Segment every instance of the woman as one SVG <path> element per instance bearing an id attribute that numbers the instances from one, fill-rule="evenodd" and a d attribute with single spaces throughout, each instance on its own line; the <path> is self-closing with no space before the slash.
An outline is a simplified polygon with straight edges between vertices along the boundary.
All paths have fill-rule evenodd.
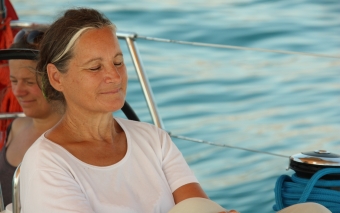
<path id="1" fill-rule="evenodd" d="M 112 112 L 119 110 L 124 104 L 127 86 L 127 75 L 122 53 L 115 32 L 115 26 L 106 18 L 95 10 L 89 9 L 71 9 L 49 27 L 43 38 L 40 50 L 40 57 L 37 68 L 42 74 L 42 89 L 47 99 L 51 101 L 59 101 L 65 105 L 65 113 L 58 124 L 41 136 L 29 150 L 26 154 L 22 163 L 20 184 L 22 212 L 102 212 L 167 212 L 177 203 L 188 198 L 195 197 L 207 198 L 183 157 L 166 132 L 150 124 L 126 120 L 119 118 L 113 118 Z"/>
<path id="2" fill-rule="evenodd" d="M 13 175 L 17 167 L 21 162 L 26 151 L 40 135 L 57 123 L 61 117 L 61 113 L 60 109 L 56 110 L 58 105 L 54 102 L 48 103 L 38 85 L 36 74 L 36 69 L 37 61 L 27 60 L 9 60 L 10 78 L 12 90 L 27 117 L 16 118 L 11 124 L 7 130 L 7 135 L 6 142 L 0 153 L 0 178 L 4 201 L 5 206 L 12 202 L 12 181 Z M 17 48 L 38 49 L 38 44 L 41 39 L 43 32 L 36 30 L 32 31 L 20 30 L 16 36 L 13 43 L 10 48 L 13 49 Z"/>

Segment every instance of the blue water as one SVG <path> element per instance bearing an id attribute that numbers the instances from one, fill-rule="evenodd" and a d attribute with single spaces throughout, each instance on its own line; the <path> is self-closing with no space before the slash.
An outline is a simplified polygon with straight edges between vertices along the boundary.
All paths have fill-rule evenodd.
<path id="1" fill-rule="evenodd" d="M 340 154 L 340 59 L 280 54 L 253 51 L 218 49 L 170 44 L 141 40 L 136 40 L 166 129 L 174 134 L 235 146 L 275 153 L 288 156 L 304 151 L 324 149 Z M 165 0 L 161 1 L 145 0 L 96 1 L 90 0 L 80 2 L 75 0 L 50 1 L 44 0 L 13 0 L 12 2 L 22 20 L 47 23 L 53 20 L 63 9 L 76 6 L 94 7 L 104 13 L 117 25 L 118 30 L 136 32 L 140 35 L 189 41 L 242 46 L 246 47 L 305 52 L 340 56 L 340 2 L 336 0 L 282 0 L 278 1 L 252 0 Z M 272 207 L 275 203 L 273 190 L 277 177 L 282 174 L 292 175 L 292 171 L 286 171 L 289 159 L 234 149 L 217 147 L 174 139 L 205 190 L 211 198 L 226 208 L 235 208 L 243 213 L 264 212 L 273 212 Z M 138 81 L 124 42 L 122 42 L 125 58 L 129 72 L 129 86 L 127 99 L 142 120 L 147 122 L 151 121 Z"/>

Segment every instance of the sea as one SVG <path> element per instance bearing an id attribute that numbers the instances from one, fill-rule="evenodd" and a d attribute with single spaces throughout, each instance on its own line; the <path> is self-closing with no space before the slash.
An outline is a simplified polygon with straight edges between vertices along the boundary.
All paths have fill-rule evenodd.
<path id="1" fill-rule="evenodd" d="M 288 169 L 290 156 L 303 152 L 317 150 L 326 150 L 340 155 L 340 0 L 161 0 L 61 0 L 57 1 L 45 0 L 11 0 L 21 20 L 47 24 L 53 22 L 66 8 L 83 7 L 91 7 L 104 13 L 117 27 L 118 31 L 137 33 L 136 43 L 143 62 L 165 130 L 175 135 L 197 139 L 196 142 L 174 138 L 173 140 L 180 150 L 205 191 L 211 199 L 228 209 L 235 209 L 243 213 L 265 212 L 272 213 L 275 202 L 274 188 L 278 177 L 282 175 L 292 175 L 294 171 Z M 129 78 L 127 100 L 142 121 L 153 123 L 125 42 L 122 39 L 121 44 L 128 70 Z M 242 48 L 216 48 L 146 40 L 142 37 L 162 38 L 171 40 L 225 45 Z M 222 145 L 216 146 L 197 142 L 204 141 Z M 295 52 L 293 54 L 279 53 L 279 51 Z M 120 111 L 114 116 L 124 116 Z"/>

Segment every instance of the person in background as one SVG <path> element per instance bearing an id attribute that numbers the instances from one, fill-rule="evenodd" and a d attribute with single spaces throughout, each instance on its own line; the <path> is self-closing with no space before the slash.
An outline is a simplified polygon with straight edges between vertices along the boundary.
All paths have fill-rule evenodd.
<path id="1" fill-rule="evenodd" d="M 37 61 L 31 60 L 20 60 L 9 60 L 10 78 L 11 85 L 13 92 L 24 112 L 27 117 L 16 118 L 10 125 L 7 130 L 7 135 L 5 143 L 0 153 L 0 179 L 5 206 L 12 202 L 12 181 L 13 175 L 17 167 L 21 162 L 25 153 L 28 149 L 40 135 L 53 126 L 59 121 L 62 115 L 62 105 L 52 102 L 48 103 L 43 94 L 39 86 L 40 78 L 37 79 L 36 74 L 36 69 Z M 44 31 L 39 30 L 21 30 L 16 35 L 10 49 L 22 48 L 33 49 L 37 50 Z"/>
<path id="2" fill-rule="evenodd" d="M 9 73 L 8 60 L 0 60 L 0 114 L 9 113 L 15 113 L 22 112 L 22 109 L 16 99 L 10 88 Z M 10 1 L 8 0 L 1 0 L 0 13 L 0 49 L 9 49 L 13 42 L 14 36 L 19 30 L 11 27 L 11 21 L 19 19 Z M 6 130 L 8 126 L 13 120 L 12 118 L 8 119 L 0 119 L 0 150 L 2 149 L 6 136 Z"/>

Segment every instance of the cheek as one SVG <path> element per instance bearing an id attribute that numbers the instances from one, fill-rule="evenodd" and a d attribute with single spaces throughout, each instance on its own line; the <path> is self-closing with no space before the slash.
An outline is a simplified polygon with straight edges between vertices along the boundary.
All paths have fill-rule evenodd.
<path id="1" fill-rule="evenodd" d="M 42 90 L 36 85 L 37 86 L 32 86 L 30 89 L 31 93 L 37 98 L 42 99 L 46 100 L 45 99 L 43 95 Z"/>
<path id="2" fill-rule="evenodd" d="M 12 90 L 16 90 L 16 84 L 13 84 L 12 82 L 10 83 Z"/>
<path id="3" fill-rule="evenodd" d="M 66 84 L 63 91 L 64 95 L 69 97 L 73 99 L 76 97 L 79 98 L 84 98 L 86 99 L 90 97 L 91 91 L 95 90 L 95 85 L 97 85 L 93 78 L 84 76 L 77 76 L 77 78 L 73 78 L 67 79 L 69 80 L 65 82 Z"/>
<path id="4" fill-rule="evenodd" d="M 120 71 L 121 77 L 122 75 L 122 82 L 123 80 L 122 84 L 123 83 L 125 88 L 126 88 L 128 79 L 126 68 L 125 65 L 124 68 Z"/>
<path id="5" fill-rule="evenodd" d="M 74 92 L 78 92 L 78 90 L 81 90 L 82 84 L 81 86 L 83 79 L 81 78 L 79 78 L 79 76 L 74 77 L 71 75 L 69 75 L 64 78 L 63 79 L 61 83 L 61 92 L 64 93 L 69 93 L 69 91 Z"/>

